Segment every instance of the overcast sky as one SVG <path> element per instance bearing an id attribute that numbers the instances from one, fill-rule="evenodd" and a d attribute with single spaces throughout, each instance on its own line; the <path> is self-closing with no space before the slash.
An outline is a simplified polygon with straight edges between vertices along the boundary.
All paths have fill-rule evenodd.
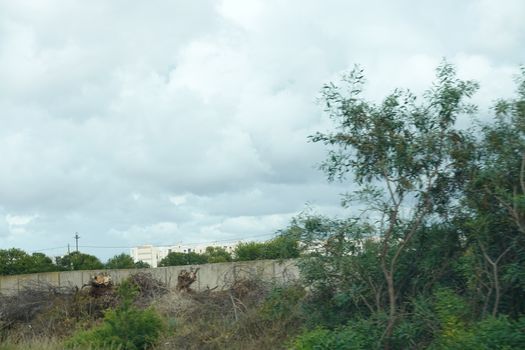
<path id="1" fill-rule="evenodd" d="M 349 184 L 328 184 L 316 166 L 326 154 L 322 146 L 306 142 L 308 135 L 331 126 L 316 102 L 321 87 L 358 63 L 365 67 L 368 80 L 367 96 L 378 99 L 398 85 L 420 91 L 429 86 L 436 68 L 443 56 L 456 65 L 461 77 L 476 79 L 483 85 L 475 100 L 485 111 L 495 97 L 513 95 L 513 76 L 525 59 L 525 0 L 437 1 L 382 1 L 228 0 L 220 1 L 0 0 L 0 249 L 16 247 L 31 251 L 52 248 L 43 252 L 52 255 L 64 254 L 67 243 L 74 244 L 73 233 L 79 232 L 81 246 L 123 246 L 204 242 L 242 238 L 265 239 L 288 224 L 290 218 L 305 208 L 306 203 L 319 212 L 342 215 L 339 195 Z M 80 248 L 104 259 L 126 249 Z"/>

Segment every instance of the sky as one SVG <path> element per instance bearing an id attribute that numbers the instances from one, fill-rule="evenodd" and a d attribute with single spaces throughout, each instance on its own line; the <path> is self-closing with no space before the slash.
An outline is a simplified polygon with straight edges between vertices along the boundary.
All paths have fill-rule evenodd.
<path id="1" fill-rule="evenodd" d="M 376 1 L 294 0 L 150 1 L 0 0 L 0 250 L 12 247 L 54 255 L 64 254 L 78 231 L 80 250 L 105 259 L 139 244 L 166 245 L 203 242 L 268 239 L 287 226 L 291 218 L 307 208 L 326 215 L 349 216 L 352 209 L 341 209 L 339 195 L 352 186 L 348 183 L 329 183 L 317 167 L 327 153 L 323 146 L 308 142 L 308 135 L 330 129 L 331 124 L 318 102 L 320 88 L 360 63 L 368 79 L 366 97 L 378 101 L 395 87 L 407 87 L 419 93 L 431 85 L 436 67 L 444 57 L 456 66 L 460 78 L 479 80 L 481 88 L 474 98 L 484 119 L 490 117 L 489 107 L 495 98 L 513 96 L 513 78 L 525 60 L 525 2 L 521 0 L 424 0 Z"/>

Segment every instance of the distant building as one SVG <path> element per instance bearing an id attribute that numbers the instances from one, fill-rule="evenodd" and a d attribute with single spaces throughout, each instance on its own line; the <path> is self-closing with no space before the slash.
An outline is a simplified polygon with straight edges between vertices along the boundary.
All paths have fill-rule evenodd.
<path id="1" fill-rule="evenodd" d="M 147 263 L 152 267 L 157 267 L 161 260 L 167 256 L 170 252 L 185 253 L 194 252 L 200 254 L 204 253 L 207 247 L 220 247 L 232 254 L 239 242 L 233 243 L 212 243 L 189 245 L 182 244 L 171 246 L 162 246 L 158 247 L 151 245 L 144 245 L 131 248 L 131 256 L 135 262 L 142 261 Z"/>
<path id="2" fill-rule="evenodd" d="M 157 267 L 159 261 L 163 258 L 158 258 L 163 254 L 160 254 L 159 248 L 151 245 L 142 245 L 131 249 L 131 256 L 135 262 L 142 261 L 149 264 L 152 267 Z"/>

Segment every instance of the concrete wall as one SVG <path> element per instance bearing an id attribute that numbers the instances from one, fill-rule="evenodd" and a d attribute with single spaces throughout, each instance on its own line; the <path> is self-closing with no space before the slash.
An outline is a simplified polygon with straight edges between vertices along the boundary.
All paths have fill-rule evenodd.
<path id="1" fill-rule="evenodd" d="M 154 277 L 163 282 L 170 288 L 174 288 L 177 284 L 177 278 L 181 270 L 189 270 L 199 268 L 197 279 L 192 286 L 193 290 L 201 291 L 209 289 L 219 290 L 228 286 L 237 278 L 257 277 L 270 282 L 287 282 L 299 278 L 299 271 L 294 260 L 257 260 L 255 261 L 222 263 L 184 266 L 177 266 L 142 269 L 103 270 L 54 272 L 9 276 L 0 276 L 0 293 L 7 295 L 13 294 L 25 288 L 30 288 L 33 283 L 45 282 L 58 287 L 81 287 L 88 282 L 91 276 L 100 272 L 108 272 L 114 283 L 119 283 L 131 274 L 141 271 L 151 273 Z"/>

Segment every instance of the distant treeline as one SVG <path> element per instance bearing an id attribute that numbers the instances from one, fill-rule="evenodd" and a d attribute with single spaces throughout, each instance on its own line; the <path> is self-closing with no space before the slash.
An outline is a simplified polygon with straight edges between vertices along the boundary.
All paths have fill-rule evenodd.
<path id="1" fill-rule="evenodd" d="M 11 275 L 44 272 L 76 270 L 115 269 L 150 268 L 149 264 L 142 261 L 135 262 L 130 255 L 123 253 L 110 258 L 106 263 L 101 262 L 96 256 L 80 252 L 72 252 L 61 257 L 58 257 L 54 260 L 42 253 L 34 253 L 30 254 L 20 249 L 12 248 L 10 249 L 0 250 L 0 275 Z M 172 266 L 198 264 L 265 259 L 282 259 L 295 258 L 299 256 L 299 248 L 298 239 L 285 230 L 277 238 L 264 242 L 254 242 L 240 243 L 231 254 L 222 247 L 207 247 L 203 254 L 192 252 L 186 253 L 172 252 L 159 262 L 159 266 Z"/>

